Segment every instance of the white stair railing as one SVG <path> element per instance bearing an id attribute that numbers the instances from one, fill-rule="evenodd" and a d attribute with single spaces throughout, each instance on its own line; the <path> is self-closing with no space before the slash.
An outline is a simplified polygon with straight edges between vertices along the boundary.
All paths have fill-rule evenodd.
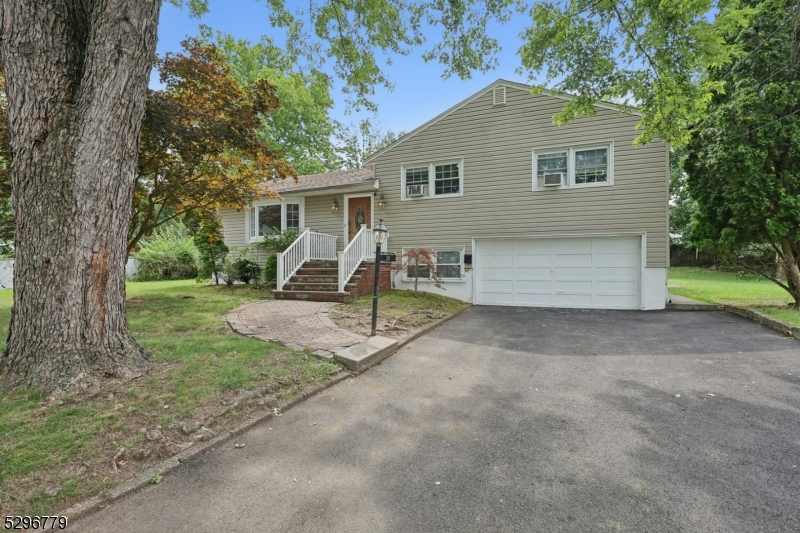
<path id="1" fill-rule="evenodd" d="M 336 260 L 337 258 L 336 250 L 337 236 L 311 231 L 309 235 L 309 242 L 310 250 L 309 259 L 314 260 Z"/>
<path id="2" fill-rule="evenodd" d="M 363 224 L 360 230 L 344 250 L 338 253 L 338 284 L 339 292 L 344 292 L 345 286 L 357 269 L 361 262 L 371 256 L 373 240 L 372 232 Z"/>
<path id="3" fill-rule="evenodd" d="M 285 283 L 297 272 L 304 262 L 308 260 L 310 253 L 310 241 L 309 236 L 312 230 L 306 230 L 282 253 L 277 253 L 277 280 L 276 287 L 278 291 L 282 290 Z"/>
<path id="4" fill-rule="evenodd" d="M 277 290 L 281 291 L 286 282 L 291 279 L 305 262 L 311 260 L 337 260 L 336 247 L 337 236 L 320 233 L 307 229 L 282 253 L 277 253 Z"/>

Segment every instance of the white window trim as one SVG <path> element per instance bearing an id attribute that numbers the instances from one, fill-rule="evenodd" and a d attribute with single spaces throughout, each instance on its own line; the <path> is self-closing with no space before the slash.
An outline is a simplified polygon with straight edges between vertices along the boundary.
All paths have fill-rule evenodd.
<path id="1" fill-rule="evenodd" d="M 252 203 L 250 209 L 245 211 L 245 239 L 248 244 L 263 242 L 264 238 L 262 235 L 251 237 L 251 215 L 252 209 L 262 206 L 273 205 L 281 205 L 281 232 L 286 231 L 286 204 L 299 204 L 299 231 L 303 231 L 305 224 L 304 218 L 305 216 L 305 207 L 304 203 L 305 197 L 297 197 L 299 198 L 269 199 L 258 200 Z"/>
<path id="2" fill-rule="evenodd" d="M 577 188 L 608 187 L 614 185 L 614 143 L 611 141 L 606 143 L 592 144 L 573 146 L 563 146 L 548 148 L 537 149 L 532 151 L 532 166 L 533 170 L 532 181 L 532 190 L 537 192 L 552 189 L 558 190 L 562 189 Z M 607 149 L 607 172 L 608 178 L 606 182 L 588 183 L 579 184 L 575 182 L 575 152 L 580 151 L 598 149 L 603 149 Z M 563 184 L 559 187 L 538 187 L 538 156 L 548 154 L 557 153 L 559 152 L 567 152 L 567 175 L 566 184 Z"/>
<path id="3" fill-rule="evenodd" d="M 441 278 L 441 282 L 444 284 L 451 283 L 465 283 L 465 254 L 466 246 L 448 246 L 439 248 L 442 252 L 453 251 L 461 251 L 460 256 L 461 260 L 460 265 L 460 278 Z M 403 257 L 402 261 L 403 269 L 403 274 L 402 281 L 408 283 L 414 283 L 416 278 L 408 277 L 406 267 L 408 263 L 408 258 Z M 418 283 L 434 283 L 434 279 L 419 278 Z M 411 248 L 402 248 L 400 252 L 404 253 Z M 429 249 L 435 254 L 438 250 L 434 248 Z"/>
<path id="4" fill-rule="evenodd" d="M 435 161 L 429 163 L 401 164 L 401 201 L 421 199 L 440 198 L 456 197 L 463 196 L 464 188 L 464 158 L 454 158 Z M 449 164 L 457 164 L 459 168 L 459 193 L 441 194 L 435 195 L 435 167 L 439 165 L 446 165 Z M 406 197 L 406 169 L 416 168 L 427 167 L 428 172 L 427 195 L 420 197 Z"/>

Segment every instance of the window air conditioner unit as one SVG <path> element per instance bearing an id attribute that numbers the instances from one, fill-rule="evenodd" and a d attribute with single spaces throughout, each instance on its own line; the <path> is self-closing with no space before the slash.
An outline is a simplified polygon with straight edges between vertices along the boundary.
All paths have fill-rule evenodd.
<path id="1" fill-rule="evenodd" d="M 414 185 L 407 185 L 406 193 L 406 197 L 421 197 L 426 195 L 426 191 L 427 185 L 421 184 L 416 184 Z"/>
<path id="2" fill-rule="evenodd" d="M 549 174 L 543 174 L 544 184 L 545 187 L 552 187 L 561 186 L 563 183 L 564 173 L 549 173 Z"/>

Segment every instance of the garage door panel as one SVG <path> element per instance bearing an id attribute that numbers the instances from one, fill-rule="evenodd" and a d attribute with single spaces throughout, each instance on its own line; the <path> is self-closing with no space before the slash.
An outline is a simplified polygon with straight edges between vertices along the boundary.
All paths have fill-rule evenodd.
<path id="1" fill-rule="evenodd" d="M 513 268 L 509 267 L 508 268 L 490 267 L 482 267 L 481 270 L 481 275 L 482 279 L 495 280 L 509 280 L 513 279 Z"/>
<path id="2" fill-rule="evenodd" d="M 551 297 L 550 293 L 528 293 L 520 292 L 515 295 L 515 299 L 514 303 L 518 305 L 529 306 L 550 306 L 551 301 Z"/>
<path id="3" fill-rule="evenodd" d="M 592 254 L 579 254 L 554 254 L 553 259 L 553 267 L 572 266 L 584 266 L 592 264 Z"/>
<path id="4" fill-rule="evenodd" d="M 505 266 L 511 267 L 514 263 L 513 255 L 487 255 L 485 256 L 481 255 L 481 264 L 488 267 Z"/>
<path id="5" fill-rule="evenodd" d="M 608 308 L 631 309 L 640 307 L 640 282 L 641 254 L 639 237 L 578 237 L 545 239 L 512 239 L 489 242 L 479 239 L 475 242 L 477 302 L 481 304 L 585 308 Z"/>
<path id="6" fill-rule="evenodd" d="M 553 296 L 553 302 L 555 306 L 562 307 L 593 307 L 592 294 L 558 294 L 558 293 Z"/>
<path id="7" fill-rule="evenodd" d="M 495 255 L 512 255 L 514 252 L 514 245 L 512 241 L 494 240 L 489 241 L 482 241 L 480 244 L 482 256 Z"/>
<path id="8" fill-rule="evenodd" d="M 604 237 L 593 239 L 593 250 L 601 250 L 604 252 L 627 252 L 638 253 L 639 245 L 639 238 L 623 237 Z"/>
<path id="9" fill-rule="evenodd" d="M 598 294 L 614 294 L 633 295 L 635 296 L 638 290 L 638 283 L 631 281 L 595 281 L 595 292 Z"/>
<path id="10" fill-rule="evenodd" d="M 638 254 L 632 253 L 607 253 L 604 252 L 600 253 L 596 253 L 594 257 L 594 266 L 626 266 L 636 268 L 639 263 L 639 258 Z"/>
<path id="11" fill-rule="evenodd" d="M 551 280 L 521 280 L 517 279 L 514 283 L 514 288 L 518 291 L 541 291 L 549 293 L 551 290 Z"/>
<path id="12" fill-rule="evenodd" d="M 589 267 L 580 268 L 576 267 L 562 267 L 553 269 L 552 276 L 554 280 L 592 280 L 593 269 Z"/>
<path id="13" fill-rule="evenodd" d="M 552 239 L 552 250 L 555 254 L 568 253 L 592 253 L 592 239 L 572 238 L 565 238 L 563 239 Z"/>
<path id="14" fill-rule="evenodd" d="M 595 269 L 595 279 L 603 281 L 624 280 L 638 280 L 638 269 L 634 267 L 599 267 Z"/>
<path id="15" fill-rule="evenodd" d="M 500 292 L 482 292 L 478 303 L 485 305 L 512 305 L 515 303 L 514 298 L 514 294 L 510 292 L 506 293 Z"/>
<path id="16" fill-rule="evenodd" d="M 513 246 L 512 250 L 515 255 L 535 254 L 550 255 L 552 251 L 552 242 L 549 240 L 518 240 L 513 242 Z"/>
<path id="17" fill-rule="evenodd" d="M 551 279 L 551 267 L 545 267 L 536 268 L 532 267 L 518 267 L 514 269 L 513 275 L 517 279 Z"/>
<path id="18" fill-rule="evenodd" d="M 512 293 L 514 289 L 514 281 L 509 279 L 510 280 L 481 280 L 481 289 L 486 291 L 493 292 L 507 292 Z"/>
<path id="19" fill-rule="evenodd" d="M 554 291 L 575 292 L 586 293 L 591 294 L 593 286 L 592 280 L 582 281 L 577 281 L 571 280 L 567 281 L 561 280 L 557 280 L 553 282 Z"/>
<path id="20" fill-rule="evenodd" d="M 550 267 L 552 256 L 549 254 L 521 254 L 515 256 L 514 261 L 515 266 L 521 267 L 534 266 L 534 267 L 541 266 L 545 266 Z"/>

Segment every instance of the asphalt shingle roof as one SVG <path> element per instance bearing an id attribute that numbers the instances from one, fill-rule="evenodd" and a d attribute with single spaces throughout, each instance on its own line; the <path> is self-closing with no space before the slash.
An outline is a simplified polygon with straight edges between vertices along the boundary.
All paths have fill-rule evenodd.
<path id="1" fill-rule="evenodd" d="M 299 176 L 297 182 L 293 179 L 277 180 L 267 182 L 268 187 L 273 191 L 280 193 L 307 190 L 347 185 L 351 185 L 374 180 L 374 172 L 370 169 L 363 168 L 354 170 L 327 172 L 327 173 Z"/>

